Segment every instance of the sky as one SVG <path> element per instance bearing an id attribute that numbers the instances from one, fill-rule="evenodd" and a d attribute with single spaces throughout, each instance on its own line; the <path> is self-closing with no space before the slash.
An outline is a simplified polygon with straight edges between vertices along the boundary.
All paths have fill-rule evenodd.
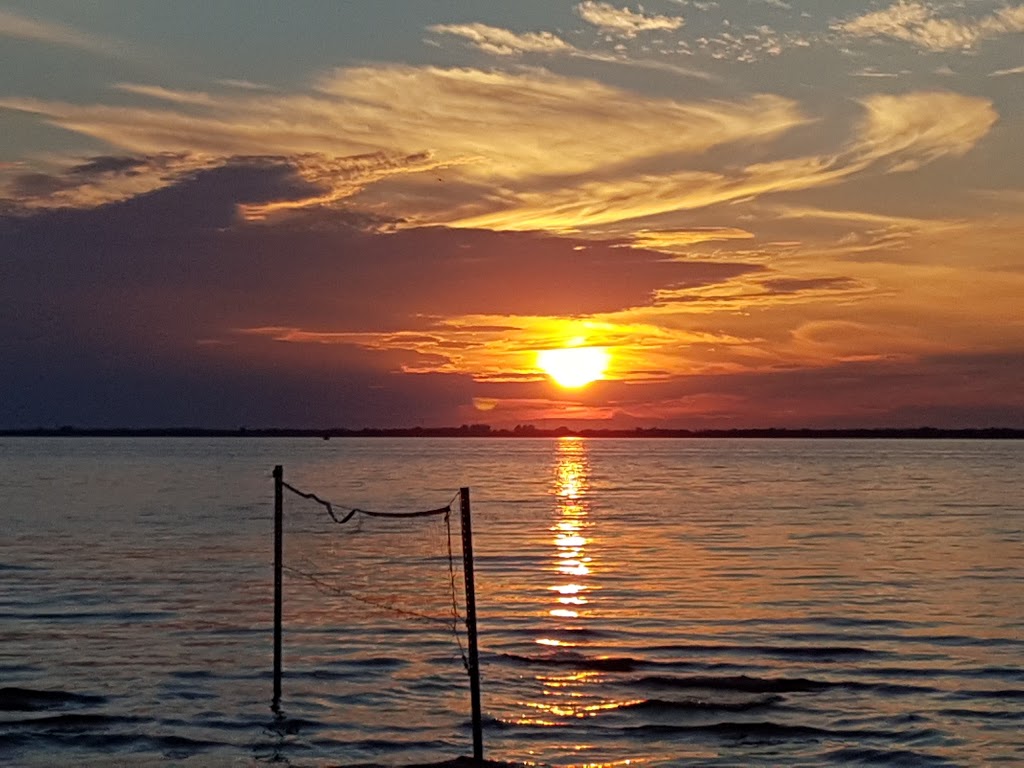
<path id="1" fill-rule="evenodd" d="M 398 427 L 473 424 L 629 428 L 1024 426 L 1024 4 L 1009 2 L 706 0 L 471 2 L 467 0 L 0 0 L 0 426 Z M 563 388 L 541 367 L 541 352 L 564 348 L 598 349 L 608 360 L 602 378 L 580 388 Z"/>

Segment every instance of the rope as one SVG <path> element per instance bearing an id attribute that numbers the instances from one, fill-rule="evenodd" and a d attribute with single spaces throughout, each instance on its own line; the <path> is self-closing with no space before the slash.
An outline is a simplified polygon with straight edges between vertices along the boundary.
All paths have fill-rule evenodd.
<path id="1" fill-rule="evenodd" d="M 446 506 L 431 510 L 408 512 L 381 512 L 352 508 L 344 517 L 340 518 L 335 514 L 332 503 L 321 498 L 314 493 L 304 492 L 283 481 L 281 485 L 300 497 L 314 501 L 324 506 L 334 522 L 340 524 L 346 523 L 358 514 L 378 518 L 415 518 L 450 514 L 451 508 L 451 500 Z"/>

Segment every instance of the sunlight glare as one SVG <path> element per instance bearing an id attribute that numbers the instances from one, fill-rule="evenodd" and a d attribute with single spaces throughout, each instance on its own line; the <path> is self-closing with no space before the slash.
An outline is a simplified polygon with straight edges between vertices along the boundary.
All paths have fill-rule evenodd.
<path id="1" fill-rule="evenodd" d="M 610 362 L 610 355 L 604 347 L 569 347 L 568 348 L 541 350 L 537 356 L 537 365 L 560 386 L 571 389 L 578 388 L 602 378 Z"/>

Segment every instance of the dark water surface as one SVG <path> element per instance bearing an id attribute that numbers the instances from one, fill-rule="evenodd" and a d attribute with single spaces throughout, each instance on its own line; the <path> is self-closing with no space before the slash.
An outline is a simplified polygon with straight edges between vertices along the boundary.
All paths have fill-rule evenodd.
<path id="1" fill-rule="evenodd" d="M 399 765 L 444 760 L 471 751 L 468 685 L 451 613 L 464 614 L 456 506 L 450 539 L 443 517 L 334 525 L 320 506 L 289 494 L 285 500 L 285 674 L 282 718 L 271 714 L 272 466 L 281 462 L 289 482 L 347 507 L 411 510 L 445 506 L 463 484 L 472 490 L 487 757 L 540 765 L 820 766 L 835 765 L 1024 766 L 1024 442 L 976 441 L 708 440 L 0 439 L 0 765 Z"/>

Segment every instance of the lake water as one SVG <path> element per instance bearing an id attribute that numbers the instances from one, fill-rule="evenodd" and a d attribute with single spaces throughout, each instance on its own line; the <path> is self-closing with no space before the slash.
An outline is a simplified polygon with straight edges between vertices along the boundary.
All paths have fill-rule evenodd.
<path id="1" fill-rule="evenodd" d="M 457 504 L 447 531 L 443 517 L 333 523 L 320 505 L 285 492 L 284 677 L 281 716 L 271 713 L 273 465 L 283 464 L 286 482 L 348 508 L 415 511 L 447 505 L 462 485 L 471 487 L 486 755 L 492 759 L 553 766 L 1024 765 L 1024 442 L 854 440 L 90 439 L 0 439 L 0 763 L 7 765 L 401 765 L 444 760 L 472 752 L 468 681 L 462 659 L 466 631 L 451 615 L 464 615 Z"/>

